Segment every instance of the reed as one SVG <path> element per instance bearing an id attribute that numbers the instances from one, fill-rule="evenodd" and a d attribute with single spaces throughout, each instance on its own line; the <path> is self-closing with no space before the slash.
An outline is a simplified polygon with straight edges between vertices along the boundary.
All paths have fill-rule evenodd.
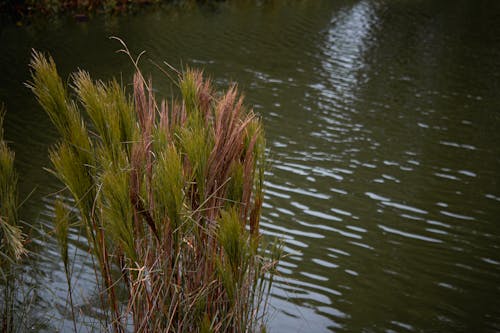
<path id="1" fill-rule="evenodd" d="M 72 99 L 57 72 L 54 60 L 35 51 L 31 60 L 32 80 L 29 86 L 61 135 L 61 139 L 51 150 L 52 171 L 73 198 L 87 232 L 91 252 L 95 258 L 96 279 L 101 285 L 101 301 L 109 316 L 108 327 L 113 332 L 243 332 L 264 330 L 265 307 L 274 269 L 280 252 L 276 246 L 265 247 L 259 232 L 259 221 L 263 198 L 263 181 L 265 162 L 265 141 L 261 121 L 245 104 L 235 85 L 225 92 L 216 92 L 200 71 L 189 69 L 177 73 L 182 100 L 157 103 L 150 79 L 146 81 L 138 68 L 134 76 L 132 92 L 128 92 L 114 80 L 110 82 L 94 81 L 84 70 L 73 74 L 70 87 L 76 99 Z M 57 225 L 63 246 L 68 220 L 62 206 L 56 209 Z M 91 123 L 85 124 L 81 112 L 85 112 Z"/>
<path id="2" fill-rule="evenodd" d="M 16 265 L 21 258 L 26 252 L 24 245 L 25 236 L 20 229 L 17 211 L 18 206 L 17 197 L 17 175 L 14 169 L 14 153 L 8 148 L 3 136 L 3 121 L 5 112 L 2 105 L 0 105 L 0 287 L 2 294 L 2 298 L 0 301 L 0 327 L 2 332 L 14 332 L 17 328 L 15 310 L 17 280 Z"/>

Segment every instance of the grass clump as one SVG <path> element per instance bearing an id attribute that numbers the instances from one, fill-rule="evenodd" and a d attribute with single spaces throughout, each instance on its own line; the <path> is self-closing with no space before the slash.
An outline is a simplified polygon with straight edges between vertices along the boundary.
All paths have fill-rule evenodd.
<path id="1" fill-rule="evenodd" d="M 203 79 L 201 72 L 190 69 L 177 73 L 182 100 L 157 103 L 151 83 L 137 69 L 130 94 L 116 82 L 93 81 L 87 72 L 80 71 L 72 75 L 71 88 L 76 98 L 72 99 L 58 74 L 53 59 L 34 51 L 31 63 L 32 81 L 29 86 L 61 135 L 61 139 L 50 152 L 54 176 L 59 178 L 73 198 L 87 232 L 91 252 L 95 258 L 96 277 L 101 286 L 101 301 L 108 314 L 108 328 L 113 331 L 156 332 L 243 332 L 263 330 L 265 307 L 270 285 L 264 278 L 273 274 L 279 251 L 264 251 L 259 230 L 259 221 L 263 198 L 263 182 L 265 158 L 265 141 L 261 121 L 245 105 L 235 86 L 223 93 L 215 92 L 209 80 Z M 62 247 L 68 247 L 66 241 L 69 219 L 63 204 L 56 206 L 57 232 Z M 84 123 L 82 112 L 86 112 L 91 124 Z M 62 256 L 67 259 L 67 249 Z"/>
<path id="2" fill-rule="evenodd" d="M 17 280 L 16 265 L 21 258 L 26 252 L 24 245 L 25 237 L 19 225 L 17 210 L 18 206 L 17 197 L 17 175 L 14 168 L 14 153 L 8 148 L 3 136 L 3 121 L 5 112 L 0 104 L 0 288 L 1 292 L 0 303 L 0 331 L 5 332 L 13 332 L 17 330 L 16 316 L 15 312 Z"/>

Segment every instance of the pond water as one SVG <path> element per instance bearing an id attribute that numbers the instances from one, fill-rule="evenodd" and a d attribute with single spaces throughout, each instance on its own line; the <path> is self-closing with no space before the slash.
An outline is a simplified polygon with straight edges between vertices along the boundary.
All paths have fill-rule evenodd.
<path id="1" fill-rule="evenodd" d="M 121 77 L 126 83 L 133 68 L 124 55 L 114 53 L 120 46 L 108 36 L 121 36 L 133 52 L 147 51 L 141 60 L 146 71 L 156 72 L 151 62 L 201 66 L 221 89 L 234 80 L 245 91 L 247 100 L 264 119 L 272 164 L 266 183 L 266 200 L 262 226 L 264 234 L 283 237 L 285 254 L 271 298 L 269 326 L 270 332 L 495 332 L 500 330 L 500 3 L 496 1 L 388 1 L 314 1 L 239 1 L 202 9 L 147 11 L 120 18 L 98 18 L 82 24 L 64 19 L 43 25 L 17 26 L 4 24 L 0 29 L 0 99 L 7 107 L 6 135 L 16 153 L 22 199 L 36 189 L 21 209 L 22 218 L 39 229 L 50 230 L 53 198 L 60 186 L 44 168 L 49 166 L 47 151 L 58 135 L 23 84 L 29 77 L 28 65 L 31 47 L 52 53 L 64 78 L 80 66 L 99 78 Z M 26 285 L 33 285 L 32 314 L 38 331 L 72 330 L 66 305 L 66 283 L 55 240 L 48 233 L 32 231 L 32 247 L 37 259 L 36 267 L 26 267 Z M 74 230 L 71 247 L 77 284 L 75 303 L 83 308 L 79 326 L 82 331 L 91 330 L 100 314 L 91 305 L 95 302 L 94 277 L 85 248 L 86 240 Z M 168 96 L 172 88 L 168 80 L 155 72 L 154 81 L 159 91 Z"/>

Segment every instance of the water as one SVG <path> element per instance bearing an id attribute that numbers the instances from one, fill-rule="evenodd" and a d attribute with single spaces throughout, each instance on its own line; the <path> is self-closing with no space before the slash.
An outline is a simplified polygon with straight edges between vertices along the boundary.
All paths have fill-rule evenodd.
<path id="1" fill-rule="evenodd" d="M 22 84 L 30 77 L 27 66 L 31 47 L 51 52 L 64 76 L 79 67 L 88 69 L 94 77 L 106 78 L 123 73 L 123 80 L 130 78 L 131 66 L 126 57 L 114 53 L 120 46 L 106 37 L 113 35 L 123 37 L 133 52 L 147 50 L 142 63 L 147 72 L 155 69 L 148 59 L 203 67 L 221 89 L 236 80 L 265 122 L 273 167 L 267 177 L 267 194 L 262 226 L 265 234 L 284 238 L 286 256 L 279 267 L 280 275 L 272 294 L 269 325 L 272 332 L 405 332 L 426 331 L 449 332 L 500 332 L 500 96 L 500 3 L 493 1 L 324 1 L 225 4 L 211 8 L 149 12 L 121 18 L 101 18 L 82 24 L 63 19 L 50 25 L 3 26 L 0 31 L 0 98 L 7 106 L 6 134 L 16 152 L 22 197 L 37 189 L 22 209 L 23 218 L 37 226 L 51 227 L 53 193 L 61 187 L 43 168 L 48 166 L 47 149 L 56 139 L 55 131 Z M 38 330 L 70 329 L 66 307 L 66 285 L 54 238 L 34 231 L 34 251 L 39 254 L 37 273 L 26 267 L 38 286 L 33 303 L 35 317 L 46 326 Z M 75 229 L 72 235 L 72 249 L 78 280 L 76 303 L 88 314 L 80 319 L 90 327 L 99 314 L 91 311 L 96 296 L 93 290 L 93 276 L 82 238 Z M 156 86 L 167 96 L 172 88 L 166 79 L 155 75 Z"/>

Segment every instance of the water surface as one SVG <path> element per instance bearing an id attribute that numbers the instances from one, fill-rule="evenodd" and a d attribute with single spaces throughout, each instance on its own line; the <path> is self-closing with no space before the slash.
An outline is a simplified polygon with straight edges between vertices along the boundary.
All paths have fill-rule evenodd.
<path id="1" fill-rule="evenodd" d="M 62 19 L 49 25 L 3 26 L 0 31 L 0 99 L 7 105 L 6 134 L 16 152 L 22 196 L 37 188 L 20 213 L 37 227 L 51 228 L 54 194 L 61 186 L 43 168 L 48 166 L 47 150 L 58 136 L 23 84 L 29 78 L 28 64 L 31 47 L 52 53 L 64 77 L 80 66 L 99 78 L 121 77 L 128 83 L 132 67 L 126 57 L 114 53 L 120 46 L 107 38 L 112 35 L 123 37 L 133 52 L 147 51 L 142 63 L 146 71 L 155 71 L 149 60 L 203 67 L 221 89 L 235 79 L 265 123 L 272 164 L 267 176 L 263 234 L 284 238 L 285 255 L 270 303 L 270 332 L 421 332 L 500 332 L 500 20 L 500 3 L 493 1 L 324 1 L 271 1 L 258 5 L 244 3 L 189 10 L 166 10 L 119 18 L 99 18 L 84 24 Z M 39 286 L 33 308 L 47 331 L 71 329 L 66 303 L 66 284 L 55 241 L 49 234 L 33 232 L 35 252 L 39 254 L 39 270 L 33 273 Z M 93 272 L 84 249 L 86 241 L 75 229 L 72 235 L 72 250 L 78 282 L 76 302 L 82 309 L 82 331 L 96 325 L 99 312 L 93 308 Z M 155 82 L 161 94 L 168 96 L 173 88 L 167 79 L 155 73 Z"/>

